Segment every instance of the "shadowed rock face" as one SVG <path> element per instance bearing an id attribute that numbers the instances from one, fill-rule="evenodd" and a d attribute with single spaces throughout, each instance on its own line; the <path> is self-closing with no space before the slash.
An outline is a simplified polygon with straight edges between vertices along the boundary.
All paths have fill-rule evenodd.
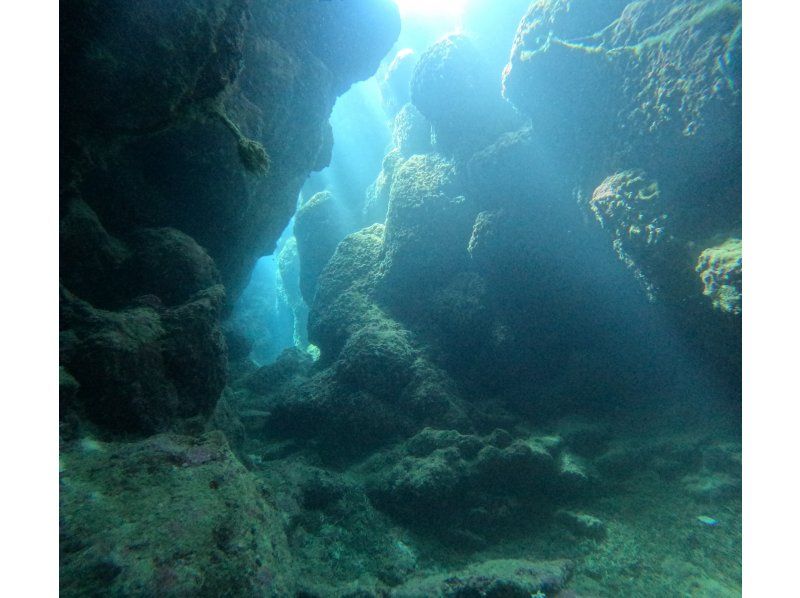
<path id="1" fill-rule="evenodd" d="M 519 26 L 503 81 L 503 95 L 531 117 L 538 144 L 548 155 L 566 165 L 585 207 L 609 233 L 615 250 L 654 298 L 705 305 L 692 269 L 702 251 L 718 236 L 740 235 L 741 109 L 741 3 L 734 0 L 718 2 L 571 2 L 544 0 L 533 3 Z M 647 179 L 641 190 L 632 187 Z"/>
<path id="2" fill-rule="evenodd" d="M 223 283 L 231 300 L 241 291 L 257 258 L 271 251 L 294 211 L 298 192 L 309 173 L 328 165 L 333 141 L 328 119 L 336 97 L 356 81 L 370 77 L 399 34 L 399 13 L 391 0 L 354 0 L 346 6 L 313 0 L 230 0 L 126 3 L 73 0 L 61 12 L 61 188 L 61 279 L 69 295 L 86 304 L 83 315 L 98 307 L 109 311 L 108 319 L 128 320 L 137 296 L 154 296 L 137 310 L 165 310 L 169 317 L 148 312 L 153 339 L 123 328 L 141 358 L 118 368 L 92 363 L 103 351 L 86 346 L 79 350 L 80 372 L 70 371 L 79 385 L 77 395 L 92 420 L 101 423 L 117 382 L 127 387 L 119 392 L 164 396 L 158 416 L 135 424 L 137 408 L 156 399 L 128 400 L 129 413 L 105 424 L 123 432 L 127 421 L 138 431 L 164 430 L 178 413 L 205 414 L 226 381 L 225 346 L 216 323 L 224 307 L 224 294 L 206 311 L 197 308 L 194 296 Z M 164 377 L 173 381 L 197 379 L 198 389 L 161 391 Z M 65 334 L 82 338 L 85 325 L 72 317 L 61 320 Z M 182 404 L 198 391 L 204 407 L 183 409 Z M 102 344 L 107 357 L 120 349 L 115 340 Z M 145 381 L 152 366 L 167 370 Z M 95 368 L 107 373 L 108 380 L 93 379 Z M 158 365 L 165 352 L 176 352 L 166 363 Z"/>
<path id="3" fill-rule="evenodd" d="M 348 225 L 343 207 L 337 203 L 331 192 L 321 192 L 316 194 L 300 207 L 295 218 L 294 233 L 300 265 L 300 290 L 306 304 L 310 305 L 313 301 L 318 277 L 335 250 L 339 242 L 346 234 Z"/>
<path id="4" fill-rule="evenodd" d="M 255 480 L 236 459 L 222 434 L 215 432 L 196 438 L 164 434 L 134 443 L 102 443 L 86 439 L 61 452 L 60 499 L 61 531 L 60 535 L 61 593 L 64 597 L 106 594 L 125 595 L 206 596 L 234 595 L 247 596 L 291 596 L 295 586 L 286 538 L 275 509 L 264 500 Z"/>

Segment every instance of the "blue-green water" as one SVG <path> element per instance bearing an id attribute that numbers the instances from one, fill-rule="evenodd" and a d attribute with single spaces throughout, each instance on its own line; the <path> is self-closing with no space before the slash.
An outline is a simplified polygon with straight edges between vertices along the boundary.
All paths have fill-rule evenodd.
<path id="1" fill-rule="evenodd" d="M 741 594 L 741 2 L 722 0 L 427 2 L 380 0 L 290 0 L 96 6 L 75 0 L 62 16 L 61 390 L 61 591 L 64 596 L 547 596 L 736 596 Z"/>

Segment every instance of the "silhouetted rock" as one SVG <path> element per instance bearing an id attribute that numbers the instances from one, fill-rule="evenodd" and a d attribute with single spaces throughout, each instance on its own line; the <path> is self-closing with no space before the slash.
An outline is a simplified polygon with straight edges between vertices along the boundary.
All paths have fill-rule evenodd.
<path id="1" fill-rule="evenodd" d="M 76 398 L 78 408 L 88 419 L 106 429 L 118 433 L 145 434 L 178 428 L 191 418 L 208 418 L 213 410 L 227 378 L 227 352 L 218 319 L 225 293 L 220 285 L 200 292 L 181 305 L 173 308 L 164 308 L 157 299 L 117 312 L 96 309 L 62 289 L 61 302 L 61 360 L 80 385 Z"/>

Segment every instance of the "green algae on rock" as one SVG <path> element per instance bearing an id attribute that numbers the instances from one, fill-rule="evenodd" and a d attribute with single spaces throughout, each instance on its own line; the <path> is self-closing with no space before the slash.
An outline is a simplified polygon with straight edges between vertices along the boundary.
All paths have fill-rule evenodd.
<path id="1" fill-rule="evenodd" d="M 720 244 L 704 249 L 699 256 L 696 269 L 703 283 L 703 294 L 711 298 L 713 307 L 723 312 L 739 315 L 742 310 L 742 239 L 730 238 Z"/>
<path id="2" fill-rule="evenodd" d="M 216 596 L 227 595 L 277 597 L 290 595 L 295 584 L 288 547 L 278 515 L 259 490 L 257 482 L 233 456 L 222 433 L 215 432 L 196 438 L 160 434 L 138 443 L 78 443 L 62 447 L 60 493 L 61 529 L 61 592 L 62 596 L 110 595 Z"/>
<path id="3" fill-rule="evenodd" d="M 454 598 L 462 596 L 483 596 L 495 598 L 525 598 L 548 595 L 563 588 L 568 580 L 572 569 L 572 564 L 567 561 L 534 562 L 525 560 L 502 559 L 488 561 L 473 565 L 461 571 L 437 574 L 410 580 L 390 593 L 391 598 L 411 598 L 419 596 L 439 596 L 445 598 Z"/>

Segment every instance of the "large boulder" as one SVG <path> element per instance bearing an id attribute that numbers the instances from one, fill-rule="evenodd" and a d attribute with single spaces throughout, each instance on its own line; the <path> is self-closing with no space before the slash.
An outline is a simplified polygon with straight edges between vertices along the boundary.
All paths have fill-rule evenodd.
<path id="1" fill-rule="evenodd" d="M 167 308 L 154 296 L 144 296 L 138 305 L 119 311 L 108 311 L 94 308 L 62 288 L 61 303 L 61 363 L 79 384 L 75 400 L 77 411 L 94 423 L 113 433 L 145 434 L 200 425 L 213 411 L 227 378 L 227 350 L 218 318 L 224 299 L 224 291 L 220 285 L 201 291 L 179 306 Z"/>
<path id="2" fill-rule="evenodd" d="M 516 438 L 506 431 L 499 429 L 485 436 L 425 428 L 402 445 L 386 453 L 375 456 L 364 466 L 369 483 L 368 488 L 377 506 L 404 523 L 423 530 L 448 530 L 444 536 L 456 541 L 461 537 L 482 538 L 502 533 L 522 520 L 545 519 L 553 514 L 554 505 L 575 498 L 591 486 L 592 476 L 583 461 L 570 452 L 558 437 L 533 436 Z"/>
<path id="3" fill-rule="evenodd" d="M 323 360 L 334 360 L 349 337 L 368 323 L 385 318 L 370 297 L 377 282 L 377 270 L 383 245 L 384 225 L 376 224 L 348 236 L 340 243 L 319 278 L 317 290 L 309 317 L 309 339 L 320 348 Z"/>
<path id="4" fill-rule="evenodd" d="M 436 148 L 450 156 L 467 157 L 476 150 L 489 143 L 499 134 L 517 127 L 519 120 L 513 109 L 501 99 L 498 87 L 482 55 L 466 35 L 454 34 L 442 39 L 427 49 L 420 58 L 415 68 L 411 83 L 411 101 L 432 124 Z"/>
<path id="5" fill-rule="evenodd" d="M 114 595 L 207 596 L 235 595 L 273 597 L 292 595 L 295 586 L 289 550 L 279 516 L 260 491 L 256 481 L 235 458 L 221 432 L 214 432 L 195 438 L 164 434 L 133 443 L 103 443 L 87 437 L 62 448 L 60 462 L 60 587 L 62 596 Z"/>
<path id="6" fill-rule="evenodd" d="M 443 598 L 454 598 L 470 596 L 484 596 L 488 598 L 526 598 L 557 593 L 564 588 L 572 573 L 573 565 L 570 561 L 551 561 L 535 562 L 526 560 L 498 559 L 474 564 L 462 570 L 418 576 L 396 588 L 389 594 L 393 598 L 411 598 L 419 596 L 439 596 Z"/>
<path id="7" fill-rule="evenodd" d="M 337 203 L 333 195 L 328 191 L 317 193 L 301 206 L 295 217 L 294 232 L 300 264 L 300 289 L 306 305 L 312 304 L 316 287 L 317 279 L 338 245 L 347 233 L 347 223 L 343 205 Z"/>
<path id="8" fill-rule="evenodd" d="M 203 249 L 192 238 L 178 230 L 167 228 L 159 229 L 142 229 L 133 234 L 128 243 L 132 253 L 131 258 L 125 265 L 125 272 L 128 283 L 141 295 L 150 294 L 155 295 L 166 305 L 172 306 L 180 304 L 199 291 L 221 283 L 220 275 L 214 262 Z"/>
<path id="9" fill-rule="evenodd" d="M 465 267 L 468 261 L 467 246 L 476 211 L 473 202 L 464 196 L 456 168 L 453 163 L 436 155 L 414 155 L 403 163 L 395 175 L 391 189 L 381 261 L 382 287 L 388 296 L 398 295 L 410 300 L 429 285 L 438 283 Z"/>

